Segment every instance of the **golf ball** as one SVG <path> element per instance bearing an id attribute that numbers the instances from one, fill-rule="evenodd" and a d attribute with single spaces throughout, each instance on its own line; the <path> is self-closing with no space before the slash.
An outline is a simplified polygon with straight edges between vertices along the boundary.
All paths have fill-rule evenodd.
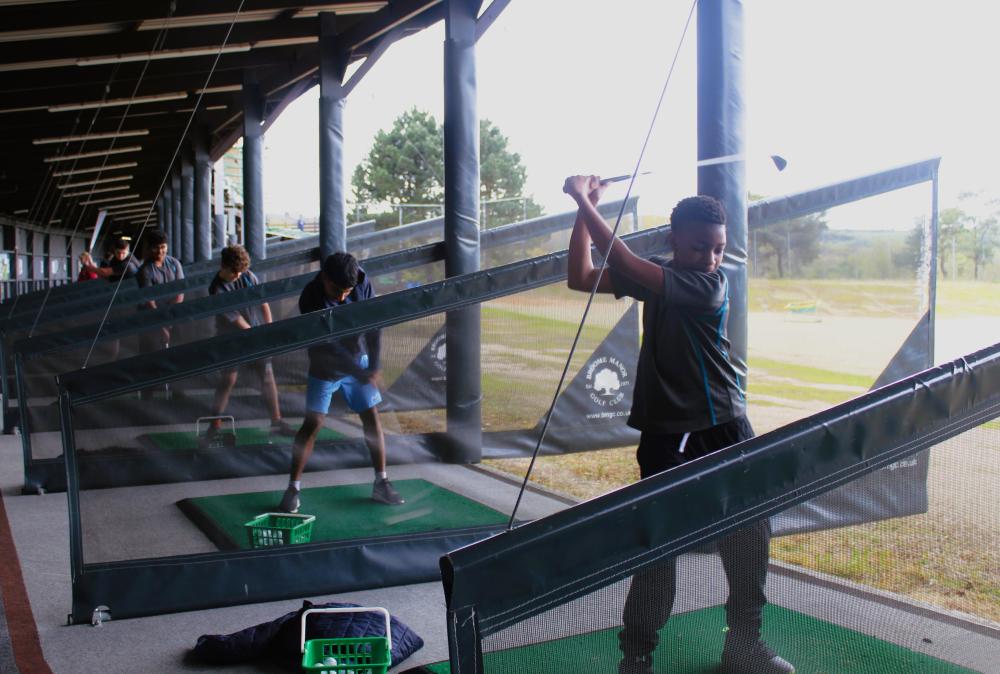
<path id="1" fill-rule="evenodd" d="M 328 666 L 333 666 L 337 665 L 337 661 L 335 657 L 327 656 L 329 657 L 325 657 L 323 661 L 323 665 Z"/>

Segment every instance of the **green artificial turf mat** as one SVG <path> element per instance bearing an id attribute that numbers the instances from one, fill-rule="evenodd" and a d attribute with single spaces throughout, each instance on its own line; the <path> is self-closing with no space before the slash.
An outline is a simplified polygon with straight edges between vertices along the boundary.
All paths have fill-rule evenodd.
<path id="1" fill-rule="evenodd" d="M 401 506 L 389 506 L 371 501 L 372 482 L 303 489 L 300 494 L 301 502 L 300 514 L 316 515 L 311 542 L 339 541 L 506 524 L 508 516 L 494 509 L 421 479 L 392 481 L 407 502 Z M 283 494 L 281 490 L 184 499 L 177 504 L 221 549 L 249 548 L 244 524 L 259 514 L 274 511 Z"/>
<path id="2" fill-rule="evenodd" d="M 764 638 L 775 651 L 795 665 L 797 674 L 870 674 L 874 672 L 919 672 L 923 674 L 958 674 L 972 671 L 873 637 L 778 606 L 768 604 L 764 612 Z M 615 673 L 620 657 L 617 627 L 484 654 L 485 672 L 595 672 Z M 724 607 L 718 606 L 672 616 L 661 635 L 661 642 L 653 657 L 656 674 L 713 674 L 717 672 L 724 639 L 725 616 Z M 447 661 L 424 666 L 424 671 L 435 674 L 450 674 Z"/>
<path id="3" fill-rule="evenodd" d="M 166 432 L 150 433 L 145 436 L 157 449 L 170 451 L 199 449 L 198 438 L 194 431 L 178 431 L 176 432 Z M 291 445 L 293 438 L 289 436 L 284 436 L 271 433 L 268 426 L 262 427 L 245 427 L 236 429 L 236 447 L 247 446 L 257 446 L 269 444 Z M 346 439 L 346 435 L 327 428 L 321 428 L 316 442 L 332 442 Z M 224 427 L 223 432 L 228 432 Z"/>

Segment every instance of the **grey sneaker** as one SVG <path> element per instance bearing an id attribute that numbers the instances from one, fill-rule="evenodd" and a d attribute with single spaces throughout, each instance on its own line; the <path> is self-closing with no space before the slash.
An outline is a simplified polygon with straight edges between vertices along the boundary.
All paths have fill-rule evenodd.
<path id="1" fill-rule="evenodd" d="M 294 428 L 282 419 L 283 420 L 271 421 L 270 432 L 273 435 L 277 435 L 287 437 L 294 437 L 298 430 Z"/>
<path id="2" fill-rule="evenodd" d="M 286 490 L 277 508 L 281 512 L 289 513 L 293 514 L 299 511 L 300 505 L 299 490 L 295 489 L 293 486 L 289 485 Z"/>
<path id="3" fill-rule="evenodd" d="M 373 485 L 372 498 L 374 501 L 388 505 L 399 505 L 405 503 L 405 501 L 392 485 L 388 479 L 382 479 L 376 478 Z"/>
<path id="4" fill-rule="evenodd" d="M 749 644 L 742 644 L 731 642 L 727 639 L 722 655 L 720 672 L 724 674 L 794 674 L 795 668 L 792 664 L 780 657 L 763 642 L 759 639 Z"/>

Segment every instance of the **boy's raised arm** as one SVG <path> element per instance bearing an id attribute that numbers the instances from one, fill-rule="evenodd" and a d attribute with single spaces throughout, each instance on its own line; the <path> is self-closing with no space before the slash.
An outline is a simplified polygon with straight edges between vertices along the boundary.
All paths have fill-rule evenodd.
<path id="1" fill-rule="evenodd" d="M 593 289 L 596 275 L 600 271 L 594 266 L 591 250 L 591 238 L 581 214 L 578 212 L 571 235 L 568 254 L 568 267 L 567 286 L 571 289 L 589 293 Z M 604 272 L 601 277 L 597 290 L 598 293 L 611 293 L 615 291 L 610 274 Z M 596 206 L 606 185 L 601 185 L 596 189 L 591 191 L 588 195 L 589 201 Z"/>
<path id="2" fill-rule="evenodd" d="M 593 191 L 602 189 L 599 177 L 593 176 L 576 175 L 567 178 L 562 190 L 578 203 L 578 223 L 582 221 L 589 235 L 599 250 L 607 250 L 612 238 L 612 231 L 598 211 L 589 196 Z M 616 237 L 607 264 L 655 293 L 662 294 L 664 290 L 663 268 L 634 254 L 625 243 Z M 574 266 L 573 250 L 570 252 L 570 267 Z M 578 252 L 576 264 L 582 264 L 582 258 Z M 587 255 L 588 261 L 590 257 L 588 245 Z M 609 283 L 608 291 L 613 290 Z M 601 279 L 602 287 L 605 279 Z"/>

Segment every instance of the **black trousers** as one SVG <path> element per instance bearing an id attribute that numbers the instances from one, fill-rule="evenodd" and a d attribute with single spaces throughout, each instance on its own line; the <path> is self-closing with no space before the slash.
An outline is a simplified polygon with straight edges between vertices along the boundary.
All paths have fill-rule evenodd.
<path id="1" fill-rule="evenodd" d="M 729 595 L 726 605 L 727 623 L 730 629 L 727 639 L 750 642 L 759 638 L 762 608 L 766 603 L 765 591 L 771 529 L 766 518 L 718 540 L 719 550 L 729 588 Z M 671 613 L 676 591 L 676 558 L 669 558 L 664 562 L 634 574 L 623 612 L 623 628 L 619 635 L 621 649 L 627 657 L 647 656 L 655 650 L 659 640 L 658 632 L 665 624 Z M 648 477 L 754 436 L 752 428 L 746 417 L 740 417 L 729 422 L 688 434 L 663 434 L 643 432 L 637 452 L 641 476 Z"/>

